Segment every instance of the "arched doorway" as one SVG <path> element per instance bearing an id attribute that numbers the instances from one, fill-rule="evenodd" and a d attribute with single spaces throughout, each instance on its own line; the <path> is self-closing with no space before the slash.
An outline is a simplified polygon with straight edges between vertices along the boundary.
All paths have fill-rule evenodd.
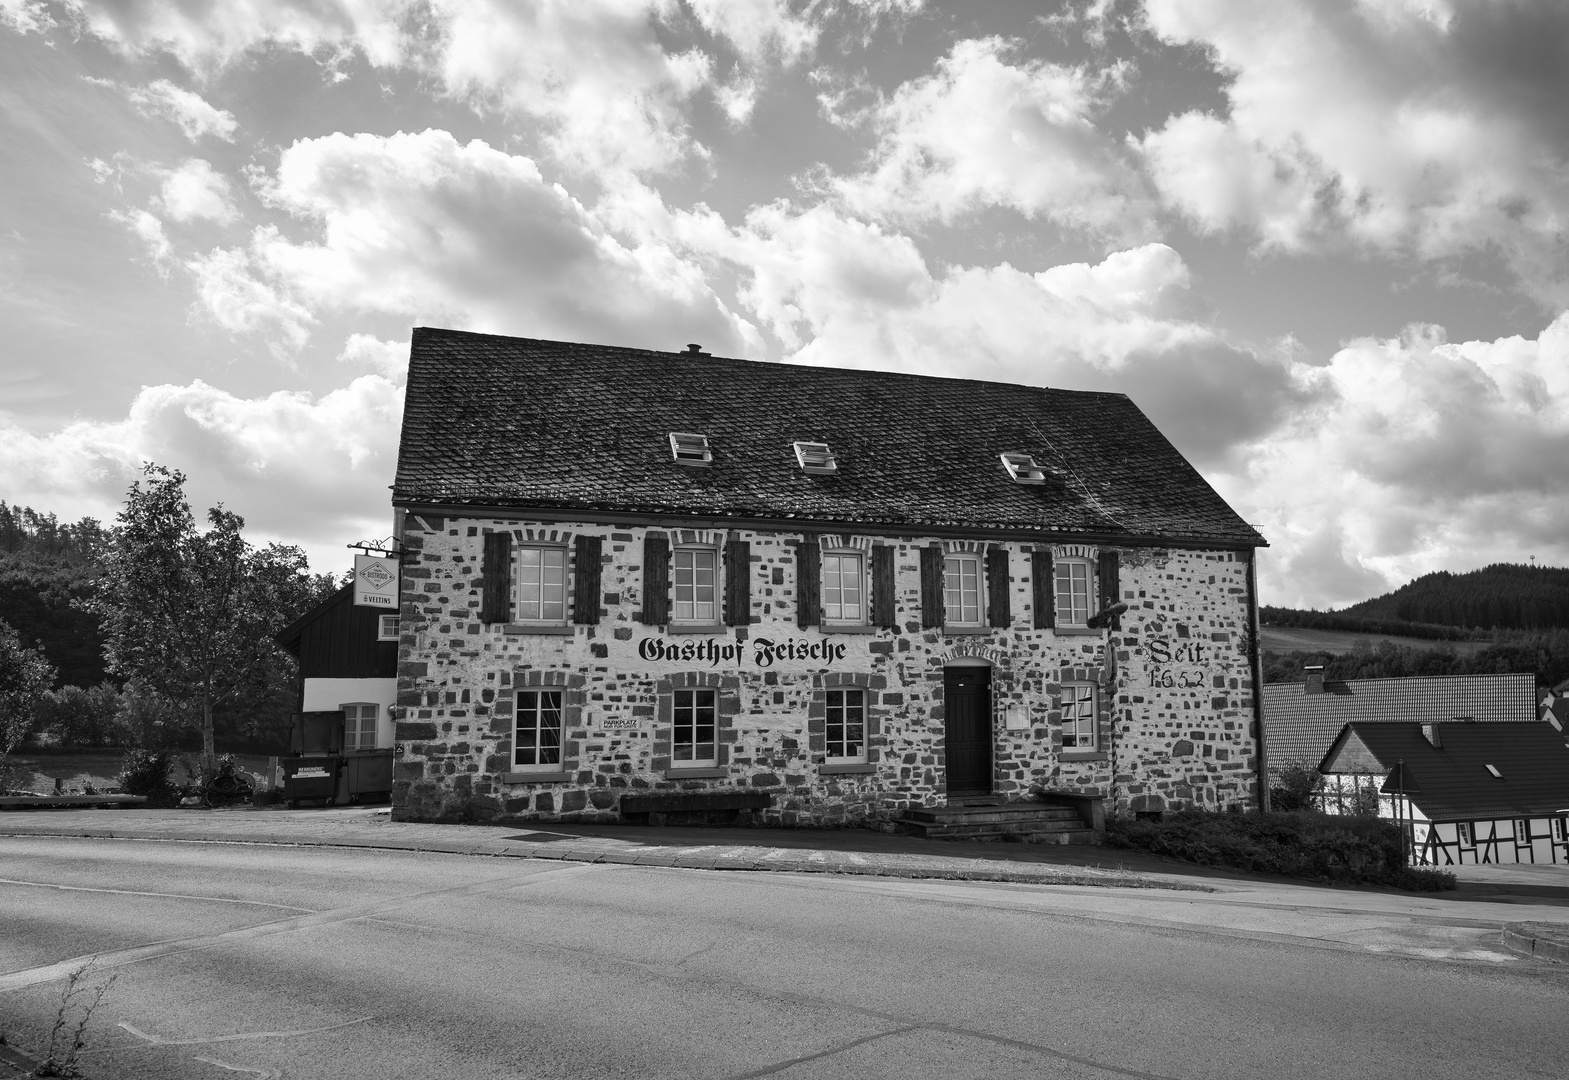
<path id="1" fill-rule="evenodd" d="M 944 667 L 944 711 L 946 790 L 949 797 L 983 796 L 992 794 L 992 750 L 991 665 L 983 660 L 959 660 Z"/>

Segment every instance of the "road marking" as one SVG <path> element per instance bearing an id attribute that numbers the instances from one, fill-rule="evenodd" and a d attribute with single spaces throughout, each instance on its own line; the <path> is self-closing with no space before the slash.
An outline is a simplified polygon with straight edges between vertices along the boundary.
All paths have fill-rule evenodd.
<path id="1" fill-rule="evenodd" d="M 203 1045 L 211 1043 L 245 1041 L 273 1038 L 288 1038 L 312 1035 L 370 1021 L 375 1016 L 370 1015 L 320 1027 L 305 1029 L 243 1033 L 180 1040 L 168 1039 L 147 1033 L 126 1022 L 120 1022 L 117 1026 L 152 1046 L 176 1046 Z"/>
<path id="2" fill-rule="evenodd" d="M 218 1059 L 197 1055 L 194 1060 L 216 1066 L 234 1072 L 253 1074 L 266 1080 L 280 1080 L 282 1073 L 277 1070 L 249 1067 L 225 1062 Z"/>
<path id="3" fill-rule="evenodd" d="M 288 933 L 317 926 L 363 919 L 436 897 L 486 894 L 529 885 L 545 877 L 605 872 L 615 866 L 580 863 L 540 869 L 524 876 L 514 875 L 458 887 L 403 895 L 357 905 L 283 918 L 219 933 L 163 941 L 76 957 L 40 967 L 0 974 L 0 993 L 64 979 L 85 963 L 96 962 L 100 968 L 119 967 L 181 953 L 192 952 L 242 941 Z"/>
<path id="4" fill-rule="evenodd" d="M 294 905 L 286 905 L 232 898 L 117 889 L 98 888 L 0 878 L 0 885 L 27 886 L 73 892 L 80 892 L 167 899 L 179 899 L 195 901 L 224 903 L 273 908 L 309 914 L 312 909 Z"/>

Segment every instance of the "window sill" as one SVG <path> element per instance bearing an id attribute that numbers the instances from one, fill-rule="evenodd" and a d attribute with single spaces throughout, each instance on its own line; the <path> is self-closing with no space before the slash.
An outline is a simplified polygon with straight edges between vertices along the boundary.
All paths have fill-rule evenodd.
<path id="1" fill-rule="evenodd" d="M 673 767 L 665 769 L 664 775 L 668 779 L 686 779 L 725 778 L 731 775 L 729 769 L 724 767 L 696 767 L 686 768 Z"/>
<path id="2" fill-rule="evenodd" d="M 1102 636 L 1103 630 L 1081 626 L 1071 626 L 1069 627 L 1053 627 L 1053 632 L 1060 636 Z"/>
<path id="3" fill-rule="evenodd" d="M 944 625 L 942 632 L 944 636 L 988 636 L 993 632 L 993 628 L 986 626 L 966 626 Z"/>
<path id="4" fill-rule="evenodd" d="M 571 625 L 559 624 L 521 624 L 509 623 L 503 625 L 503 632 L 508 635 L 544 635 L 573 636 L 575 632 L 575 627 Z"/>
<path id="5" fill-rule="evenodd" d="M 880 628 L 871 624 L 835 623 L 821 623 L 818 628 L 822 634 L 867 635 L 876 634 Z"/>
<path id="6" fill-rule="evenodd" d="M 726 627 L 721 623 L 677 623 L 673 622 L 666 625 L 665 633 L 672 636 L 679 635 L 717 635 L 726 632 Z"/>
<path id="7" fill-rule="evenodd" d="M 827 763 L 818 767 L 819 775 L 871 774 L 876 773 L 876 765 L 872 763 L 850 763 Z"/>
<path id="8" fill-rule="evenodd" d="M 1108 753 L 1099 751 L 1075 750 L 1064 750 L 1059 753 L 1059 760 L 1067 762 L 1104 762 L 1108 760 Z"/>
<path id="9" fill-rule="evenodd" d="M 538 784 L 571 782 L 572 774 L 565 771 L 550 771 L 542 770 L 537 772 L 529 771 L 517 771 L 504 773 L 501 778 L 502 782 L 508 784 Z"/>

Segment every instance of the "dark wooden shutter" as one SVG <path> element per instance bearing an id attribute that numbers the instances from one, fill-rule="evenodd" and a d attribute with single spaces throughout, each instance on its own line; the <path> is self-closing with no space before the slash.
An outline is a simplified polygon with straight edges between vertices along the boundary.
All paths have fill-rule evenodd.
<path id="1" fill-rule="evenodd" d="M 990 626 L 1006 628 L 1011 625 L 1011 617 L 1009 571 L 1009 553 L 1005 547 L 993 546 L 988 549 L 986 556 L 986 569 L 988 601 L 988 621 Z"/>
<path id="2" fill-rule="evenodd" d="M 813 534 L 802 537 L 797 547 L 797 625 L 804 629 L 818 626 L 821 621 L 821 548 L 819 538 Z"/>
<path id="3" fill-rule="evenodd" d="M 650 534 L 645 536 L 643 563 L 643 607 L 639 617 L 640 621 L 647 625 L 663 625 L 669 622 L 670 547 L 667 536 Z"/>
<path id="4" fill-rule="evenodd" d="M 743 540 L 731 540 L 726 542 L 724 550 L 725 570 L 725 582 L 724 611 L 726 624 L 733 626 L 747 626 L 751 620 L 751 598 L 750 591 L 751 577 L 750 542 Z"/>
<path id="5" fill-rule="evenodd" d="M 1099 557 L 1099 580 L 1100 606 L 1102 610 L 1120 602 L 1119 552 L 1115 551 L 1102 551 Z M 1112 630 L 1120 629 L 1120 616 L 1113 616 L 1108 622 Z"/>
<path id="6" fill-rule="evenodd" d="M 1047 548 L 1036 548 L 1031 555 L 1032 598 L 1033 608 L 1033 626 L 1038 629 L 1055 629 L 1054 579 L 1053 553 Z"/>
<path id="7" fill-rule="evenodd" d="M 508 532 L 492 532 L 484 534 L 483 540 L 481 618 L 484 623 L 506 623 L 511 621 L 512 611 L 510 591 L 512 548 L 512 535 Z"/>
<path id="8" fill-rule="evenodd" d="M 897 601 L 894 557 L 894 548 L 887 546 L 877 546 L 872 549 L 871 560 L 871 604 L 873 625 L 897 630 Z"/>
<path id="9" fill-rule="evenodd" d="M 574 609 L 573 622 L 580 624 L 596 624 L 599 619 L 601 592 L 601 565 L 602 537 L 580 535 L 575 538 L 573 571 L 574 579 Z"/>
<path id="10" fill-rule="evenodd" d="M 934 545 L 921 549 L 920 557 L 921 595 L 921 623 L 924 628 L 938 628 L 945 623 L 945 607 L 943 581 L 944 555 L 941 546 Z"/>

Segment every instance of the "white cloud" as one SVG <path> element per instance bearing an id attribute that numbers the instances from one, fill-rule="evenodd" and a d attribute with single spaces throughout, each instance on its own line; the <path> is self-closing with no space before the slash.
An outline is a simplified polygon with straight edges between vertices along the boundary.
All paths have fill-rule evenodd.
<path id="1" fill-rule="evenodd" d="M 228 111 L 216 108 L 194 92 L 179 87 L 167 80 L 158 80 L 144 87 L 132 87 L 123 89 L 127 97 L 142 115 L 163 117 L 177 124 L 188 138 L 195 140 L 208 135 L 230 142 L 234 141 L 237 124 L 235 117 Z"/>
<path id="2" fill-rule="evenodd" d="M 356 333 L 349 337 L 337 358 L 339 362 L 370 369 L 390 381 L 400 384 L 406 379 L 411 342 L 383 341 L 370 334 Z"/>
<path id="3" fill-rule="evenodd" d="M 1271 248 L 1292 252 L 1353 244 L 1376 252 L 1440 259 L 1497 245 L 1533 294 L 1554 305 L 1569 299 L 1569 259 L 1561 241 L 1569 221 L 1569 127 L 1560 106 L 1569 84 L 1569 7 L 1553 0 L 1459 7 L 1392 0 L 1349 5 L 1337 0 L 1292 0 L 1240 7 L 1220 0 L 1150 0 L 1145 11 L 1150 28 L 1169 43 L 1205 45 L 1230 78 L 1228 116 L 1186 112 L 1140 142 L 1161 195 L 1205 232 L 1241 231 Z"/>
<path id="4" fill-rule="evenodd" d="M 129 229 L 144 245 L 147 257 L 161 277 L 168 278 L 173 255 L 173 248 L 164 231 L 162 221 L 146 210 L 135 209 L 124 211 L 111 211 L 108 216 L 113 220 Z"/>
<path id="5" fill-rule="evenodd" d="M 871 111 L 870 122 L 881 138 L 866 172 L 837 180 L 832 187 L 853 211 L 895 221 L 936 217 L 945 221 L 978 208 L 1001 206 L 1068 226 L 1124 240 L 1151 236 L 1153 204 L 1143 179 L 1123 146 L 1096 127 L 1108 90 L 1116 88 L 1121 69 L 1094 70 L 1039 61 L 1010 62 L 1019 44 L 996 37 L 958 42 L 930 75 L 909 81 Z"/>
<path id="6" fill-rule="evenodd" d="M 7 496 L 13 501 L 49 508 L 66 519 L 88 514 L 110 521 L 144 460 L 183 470 L 191 478 L 186 491 L 197 511 L 220 501 L 247 519 L 247 533 L 254 539 L 275 538 L 306 545 L 318 569 L 343 568 L 343 543 L 388 530 L 387 486 L 393 475 L 404 391 L 384 377 L 368 374 L 322 396 L 282 391 L 259 398 L 240 398 L 198 380 L 185 386 L 165 385 L 142 388 L 123 419 L 111 421 L 78 420 L 56 431 L 40 434 L 0 425 L 0 455 L 7 463 Z"/>
<path id="7" fill-rule="evenodd" d="M 216 324 L 234 334 L 260 333 L 268 336 L 275 354 L 282 356 L 303 346 L 309 337 L 311 325 L 316 321 L 309 309 L 254 272 L 251 256 L 243 250 L 215 249 L 205 255 L 199 255 L 186 260 L 185 267 L 194 278 L 199 306 Z M 275 230 L 264 229 L 257 232 L 263 238 L 276 236 Z"/>
<path id="8" fill-rule="evenodd" d="M 774 51 L 787 64 L 809 55 L 816 42 L 819 28 L 808 14 L 796 15 L 785 0 L 687 0 L 687 4 L 704 28 L 716 36 L 727 39 L 743 57 L 755 63 Z"/>
<path id="9" fill-rule="evenodd" d="M 1345 603 L 1360 600 L 1434 569 L 1464 570 L 1498 560 L 1523 562 L 1530 553 L 1551 565 L 1569 562 L 1569 365 L 1569 313 L 1562 314 L 1534 340 L 1516 337 L 1448 344 L 1440 327 L 1412 326 L 1395 339 L 1362 338 L 1346 344 L 1317 375 L 1324 391 L 1320 406 L 1306 411 L 1235 459 L 1241 466 L 1221 484 L 1277 548 L 1266 558 L 1270 595 L 1277 603 Z"/>
<path id="10" fill-rule="evenodd" d="M 247 251 L 221 250 L 189 263 L 199 280 L 202 301 L 221 325 L 237 331 L 277 329 L 288 348 L 302 344 L 314 311 L 386 313 L 484 331 L 655 346 L 696 340 L 731 349 L 756 340 L 755 332 L 716 297 L 699 266 L 654 239 L 625 244 L 591 211 L 542 176 L 531 159 L 502 152 L 478 140 L 462 145 L 444 131 L 415 134 L 335 136 L 299 141 L 283 153 L 276 174 L 260 184 L 263 197 L 298 220 L 313 239 L 291 239 L 275 228 L 257 228 Z"/>
<path id="11" fill-rule="evenodd" d="M 0 26 L 6 26 L 19 33 L 37 32 L 42 33 L 56 25 L 42 0 L 0 0 Z"/>
<path id="12" fill-rule="evenodd" d="M 223 224 L 234 220 L 237 215 L 230 198 L 231 190 L 228 180 L 216 172 L 206 160 L 189 158 L 174 170 L 159 170 L 162 178 L 158 201 L 168 217 L 177 222 L 208 220 Z"/>

